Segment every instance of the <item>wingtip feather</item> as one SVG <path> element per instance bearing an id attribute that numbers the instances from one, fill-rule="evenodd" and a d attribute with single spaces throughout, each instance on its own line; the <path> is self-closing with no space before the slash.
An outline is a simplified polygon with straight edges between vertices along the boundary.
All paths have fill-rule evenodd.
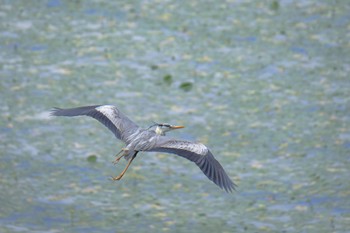
<path id="1" fill-rule="evenodd" d="M 61 110 L 63 109 L 57 107 L 53 107 L 49 112 L 49 115 L 52 116 L 58 116 L 57 113 Z"/>

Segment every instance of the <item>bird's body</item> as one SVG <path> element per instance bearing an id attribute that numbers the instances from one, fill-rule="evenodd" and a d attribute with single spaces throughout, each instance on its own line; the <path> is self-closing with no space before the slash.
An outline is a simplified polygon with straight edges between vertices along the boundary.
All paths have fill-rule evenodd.
<path id="1" fill-rule="evenodd" d="M 221 165 L 214 157 L 208 148 L 204 144 L 188 141 L 175 139 L 165 136 L 165 132 L 175 129 L 183 128 L 183 126 L 175 126 L 167 124 L 155 124 L 147 129 L 144 129 L 140 127 L 119 111 L 117 107 L 110 105 L 96 105 L 67 109 L 62 109 L 56 108 L 52 110 L 51 115 L 56 116 L 70 116 L 68 117 L 84 115 L 92 117 L 99 121 L 112 131 L 117 138 L 125 142 L 126 146 L 120 151 L 121 155 L 116 159 L 116 163 L 123 157 L 128 160 L 128 164 L 122 173 L 117 177 L 112 178 L 115 180 L 119 180 L 124 174 L 133 160 L 139 152 L 147 151 L 154 152 L 163 152 L 176 154 L 189 160 L 197 164 L 199 167 L 207 177 L 220 187 L 228 192 L 234 191 L 235 185 L 228 176 Z"/>

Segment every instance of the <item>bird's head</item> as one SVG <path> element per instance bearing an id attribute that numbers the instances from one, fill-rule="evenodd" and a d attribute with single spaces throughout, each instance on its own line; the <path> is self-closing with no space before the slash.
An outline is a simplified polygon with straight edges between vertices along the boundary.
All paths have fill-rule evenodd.
<path id="1" fill-rule="evenodd" d="M 153 125 L 150 127 L 155 126 L 155 128 L 156 126 L 155 131 L 158 135 L 165 135 L 166 132 L 176 129 L 180 129 L 185 127 L 183 126 L 179 126 L 171 125 L 167 123 L 157 123 Z"/>

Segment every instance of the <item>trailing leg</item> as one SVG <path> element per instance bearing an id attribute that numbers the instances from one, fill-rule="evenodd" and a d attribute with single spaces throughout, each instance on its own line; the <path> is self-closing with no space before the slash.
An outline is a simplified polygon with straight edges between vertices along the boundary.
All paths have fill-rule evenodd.
<path id="1" fill-rule="evenodd" d="M 124 169 L 118 176 L 114 177 L 112 177 L 112 180 L 120 180 L 126 172 L 132 162 L 136 156 L 138 152 L 139 151 L 136 151 L 133 156 L 132 156 L 128 162 L 128 163 Z"/>

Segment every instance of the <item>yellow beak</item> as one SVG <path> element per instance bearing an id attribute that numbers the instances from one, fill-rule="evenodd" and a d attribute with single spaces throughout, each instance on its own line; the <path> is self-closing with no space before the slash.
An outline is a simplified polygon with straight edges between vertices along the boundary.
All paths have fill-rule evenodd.
<path id="1" fill-rule="evenodd" d="M 171 126 L 171 129 L 179 129 L 184 128 L 184 126 Z"/>

